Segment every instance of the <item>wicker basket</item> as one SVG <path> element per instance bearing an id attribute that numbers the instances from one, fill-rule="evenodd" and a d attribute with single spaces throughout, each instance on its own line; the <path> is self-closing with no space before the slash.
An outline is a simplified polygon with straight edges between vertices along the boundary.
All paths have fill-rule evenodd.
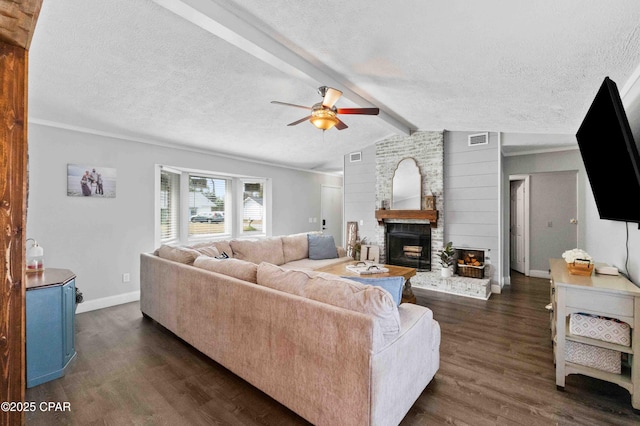
<path id="1" fill-rule="evenodd" d="M 460 276 L 468 277 L 473 278 L 484 278 L 484 271 L 485 265 L 480 266 L 476 266 L 461 264 L 457 264 L 457 271 Z"/>

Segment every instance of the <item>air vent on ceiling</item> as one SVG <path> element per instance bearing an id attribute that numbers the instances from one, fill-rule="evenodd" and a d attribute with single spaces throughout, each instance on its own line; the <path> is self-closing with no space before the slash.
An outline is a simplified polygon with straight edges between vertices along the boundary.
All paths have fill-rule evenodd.
<path id="1" fill-rule="evenodd" d="M 489 136 L 488 132 L 484 132 L 486 133 L 473 134 L 468 136 L 468 145 L 470 146 L 487 145 L 489 142 Z"/>
<path id="2" fill-rule="evenodd" d="M 350 153 L 350 162 L 358 162 L 362 160 L 362 156 L 361 152 L 353 152 L 355 153 Z"/>

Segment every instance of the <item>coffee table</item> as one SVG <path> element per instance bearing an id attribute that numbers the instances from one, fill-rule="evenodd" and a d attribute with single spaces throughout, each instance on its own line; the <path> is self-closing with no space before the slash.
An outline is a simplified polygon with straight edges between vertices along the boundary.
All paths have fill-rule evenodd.
<path id="1" fill-rule="evenodd" d="M 410 278 L 416 276 L 416 269 L 414 268 L 385 264 L 384 267 L 388 269 L 388 272 L 382 273 L 363 275 L 358 274 L 347 269 L 347 265 L 354 265 L 359 262 L 354 261 L 325 266 L 316 270 L 319 272 L 323 272 L 341 276 L 356 276 L 370 278 L 374 279 L 378 278 L 394 276 L 402 276 L 405 280 L 402 297 L 402 303 L 416 303 L 416 298 L 411 289 Z"/>

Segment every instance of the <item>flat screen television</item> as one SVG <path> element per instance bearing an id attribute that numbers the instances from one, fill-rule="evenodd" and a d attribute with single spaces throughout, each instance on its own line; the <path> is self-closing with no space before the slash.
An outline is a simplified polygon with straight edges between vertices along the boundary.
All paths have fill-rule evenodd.
<path id="1" fill-rule="evenodd" d="M 599 214 L 601 219 L 640 223 L 640 156 L 615 82 L 606 77 L 595 97 L 576 135 L 579 148 L 593 193 Z"/>

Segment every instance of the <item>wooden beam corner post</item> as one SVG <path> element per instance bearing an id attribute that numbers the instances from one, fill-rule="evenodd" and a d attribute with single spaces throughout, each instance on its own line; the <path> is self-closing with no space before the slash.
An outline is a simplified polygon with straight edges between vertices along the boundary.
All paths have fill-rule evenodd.
<path id="1" fill-rule="evenodd" d="M 24 402 L 25 386 L 25 234 L 26 220 L 27 168 L 27 77 L 28 55 L 24 48 L 0 42 L 0 252 L 2 259 L 0 266 L 0 372 L 2 383 L 0 390 L 0 402 Z M 23 423 L 24 417 L 22 413 L 2 410 L 0 414 L 0 425 L 17 425 Z"/>
<path id="2" fill-rule="evenodd" d="M 43 0 L 0 0 L 0 260 L 0 403 L 23 402 L 25 394 L 25 255 L 25 243 L 28 169 L 27 116 L 28 52 L 42 5 Z M 10 411 L 0 410 L 0 425 L 20 425 L 24 423 L 23 411 Z"/>

